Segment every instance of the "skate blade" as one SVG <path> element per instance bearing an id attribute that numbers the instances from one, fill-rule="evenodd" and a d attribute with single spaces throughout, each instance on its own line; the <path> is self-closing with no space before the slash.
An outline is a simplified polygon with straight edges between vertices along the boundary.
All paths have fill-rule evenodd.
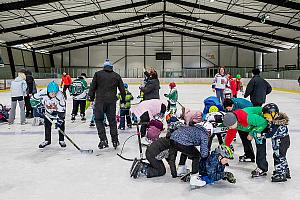
<path id="1" fill-rule="evenodd" d="M 89 150 L 80 150 L 81 153 L 86 154 L 92 154 L 93 152 L 93 150 L 91 149 L 87 149 Z"/>
<path id="2" fill-rule="evenodd" d="M 268 174 L 265 174 L 261 175 L 257 175 L 259 176 L 255 175 L 251 175 L 251 178 L 260 178 L 268 176 L 266 175 Z"/>
<path id="3" fill-rule="evenodd" d="M 191 185 L 190 188 L 191 191 L 202 188 L 206 185 L 201 186 L 197 186 Z"/>

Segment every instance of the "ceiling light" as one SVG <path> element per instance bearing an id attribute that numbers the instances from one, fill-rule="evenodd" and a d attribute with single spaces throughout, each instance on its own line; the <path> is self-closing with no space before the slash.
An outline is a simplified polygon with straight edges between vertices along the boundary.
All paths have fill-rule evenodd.
<path id="1" fill-rule="evenodd" d="M 243 28 L 246 30 L 250 29 L 246 26 Z"/>
<path id="2" fill-rule="evenodd" d="M 149 18 L 147 14 L 144 18 L 144 20 L 149 20 Z"/>
<path id="3" fill-rule="evenodd" d="M 92 20 L 96 21 L 96 17 L 94 16 L 93 15 Z"/>
<path id="4" fill-rule="evenodd" d="M 135 45 L 135 42 L 131 43 L 134 45 Z"/>
<path id="5" fill-rule="evenodd" d="M 152 39 L 152 35 L 150 35 L 151 40 Z"/>
<path id="6" fill-rule="evenodd" d="M 193 28 L 192 27 L 191 32 L 194 32 Z"/>
<path id="7" fill-rule="evenodd" d="M 197 22 L 201 22 L 202 20 L 200 17 L 198 20 L 197 18 Z"/>
<path id="8" fill-rule="evenodd" d="M 24 19 L 21 19 L 20 24 L 25 24 L 25 23 Z"/>
<path id="9" fill-rule="evenodd" d="M 209 2 L 214 2 L 214 0 L 209 0 Z"/>
<path id="10" fill-rule="evenodd" d="M 51 30 L 49 34 L 52 35 L 54 34 L 54 31 Z"/>

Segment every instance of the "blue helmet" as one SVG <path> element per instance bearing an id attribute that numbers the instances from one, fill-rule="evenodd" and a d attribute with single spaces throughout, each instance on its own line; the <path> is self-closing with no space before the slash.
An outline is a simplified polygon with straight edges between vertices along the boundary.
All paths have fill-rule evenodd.
<path id="1" fill-rule="evenodd" d="M 114 68 L 113 67 L 113 66 L 109 59 L 106 59 L 103 65 L 103 68 L 110 69 Z"/>
<path id="2" fill-rule="evenodd" d="M 47 88 L 47 92 L 50 93 L 58 93 L 59 89 L 59 88 L 58 84 L 53 81 L 52 81 L 48 84 Z"/>
<path id="3" fill-rule="evenodd" d="M 125 83 L 124 84 L 125 89 L 128 89 L 128 85 L 129 84 Z"/>

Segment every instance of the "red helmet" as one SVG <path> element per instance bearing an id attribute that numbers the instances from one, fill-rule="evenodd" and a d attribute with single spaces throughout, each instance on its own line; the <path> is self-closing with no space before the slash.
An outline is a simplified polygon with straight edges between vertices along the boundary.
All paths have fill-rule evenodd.
<path id="1" fill-rule="evenodd" d="M 169 82 L 169 87 L 172 88 L 176 87 L 176 86 L 175 82 L 171 82 L 170 84 Z"/>

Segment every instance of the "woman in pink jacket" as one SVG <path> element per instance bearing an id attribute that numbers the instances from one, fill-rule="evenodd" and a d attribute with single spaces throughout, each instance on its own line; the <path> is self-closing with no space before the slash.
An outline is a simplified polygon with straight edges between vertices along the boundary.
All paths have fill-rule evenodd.
<path id="1" fill-rule="evenodd" d="M 131 108 L 131 112 L 133 117 L 133 120 L 135 123 L 138 122 L 141 124 L 141 137 L 144 137 L 146 134 L 147 126 L 149 122 L 157 117 L 162 118 L 164 115 L 166 111 L 167 107 L 167 101 L 158 99 L 150 99 L 152 100 L 147 100 L 143 101 L 136 106 Z"/>

